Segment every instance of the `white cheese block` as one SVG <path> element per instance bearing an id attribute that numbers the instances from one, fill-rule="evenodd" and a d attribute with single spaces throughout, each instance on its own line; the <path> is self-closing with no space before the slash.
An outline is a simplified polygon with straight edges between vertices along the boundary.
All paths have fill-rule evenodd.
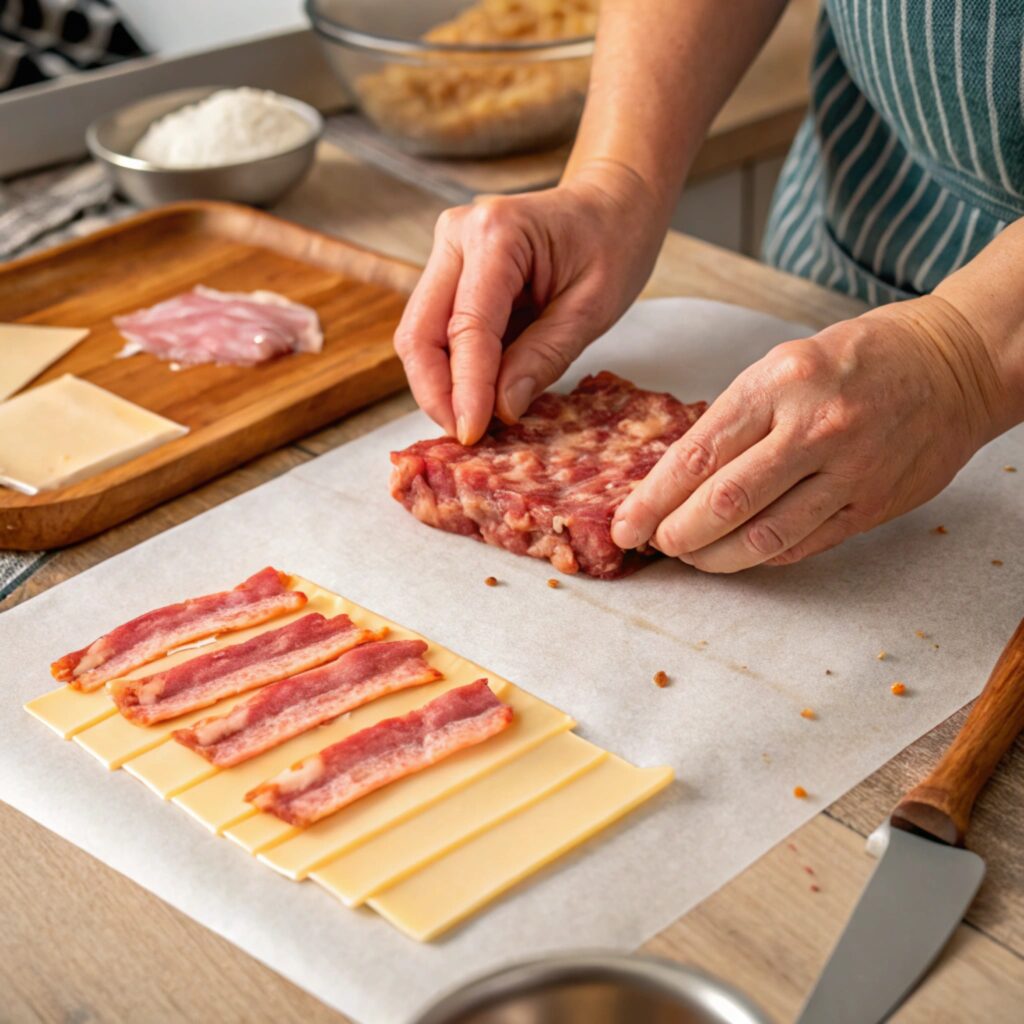
<path id="1" fill-rule="evenodd" d="M 16 393 L 69 351 L 89 333 L 88 329 L 19 324 L 0 324 L 0 402 Z"/>
<path id="2" fill-rule="evenodd" d="M 97 386 L 67 374 L 0 404 L 0 483 L 30 495 L 76 482 L 129 460 L 188 432 L 187 428 L 140 407 Z"/>

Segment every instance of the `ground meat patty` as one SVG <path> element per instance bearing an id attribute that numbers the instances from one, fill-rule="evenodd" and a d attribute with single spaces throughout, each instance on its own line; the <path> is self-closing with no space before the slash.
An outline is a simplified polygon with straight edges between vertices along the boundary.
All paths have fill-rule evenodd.
<path id="1" fill-rule="evenodd" d="M 643 390 L 608 371 L 584 378 L 570 395 L 546 393 L 538 398 L 516 426 L 495 425 L 478 444 L 467 447 L 448 437 L 418 442 L 392 455 L 391 494 L 420 520 L 439 529 L 472 537 L 519 554 L 548 559 L 559 571 L 612 579 L 625 574 L 638 565 L 637 556 L 628 556 L 612 542 L 610 531 L 613 512 L 671 444 L 689 429 L 706 408 L 706 403 L 683 404 L 670 395 Z"/>

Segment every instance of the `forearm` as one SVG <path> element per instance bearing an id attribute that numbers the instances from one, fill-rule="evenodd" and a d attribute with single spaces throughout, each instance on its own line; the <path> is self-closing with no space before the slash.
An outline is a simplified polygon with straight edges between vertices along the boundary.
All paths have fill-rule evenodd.
<path id="1" fill-rule="evenodd" d="M 986 402 L 991 423 L 990 436 L 994 436 L 1024 421 L 1024 218 L 1010 225 L 971 261 L 940 284 L 932 295 L 949 303 L 963 319 L 965 332 L 981 350 L 981 373 L 989 377 Z"/>
<path id="2" fill-rule="evenodd" d="M 634 179 L 650 200 L 652 215 L 667 222 L 689 168 L 712 121 L 769 34 L 788 0 L 603 0 L 589 92 L 578 136 L 563 181 L 625 174 Z"/>

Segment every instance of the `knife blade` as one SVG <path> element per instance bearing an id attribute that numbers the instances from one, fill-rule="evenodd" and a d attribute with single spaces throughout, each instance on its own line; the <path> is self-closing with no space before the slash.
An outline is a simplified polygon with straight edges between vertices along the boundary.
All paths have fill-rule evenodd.
<path id="1" fill-rule="evenodd" d="M 959 924 L 985 875 L 984 860 L 962 847 L 975 800 L 1001 758 L 1024 728 L 1024 623 L 1023 619 L 997 662 L 982 693 L 954 741 L 928 777 L 903 797 L 890 816 L 888 841 L 880 860 L 797 1020 L 797 1024 L 877 1024 L 894 1012 L 927 971 Z"/>

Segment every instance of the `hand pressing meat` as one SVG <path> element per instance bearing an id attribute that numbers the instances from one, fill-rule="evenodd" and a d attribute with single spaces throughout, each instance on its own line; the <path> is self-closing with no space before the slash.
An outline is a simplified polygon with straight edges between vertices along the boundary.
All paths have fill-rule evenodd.
<path id="1" fill-rule="evenodd" d="M 1021 390 L 1011 390 L 1012 372 L 951 303 L 937 295 L 886 307 L 830 328 L 811 338 L 785 343 L 743 372 L 685 437 L 674 446 L 618 510 L 611 536 L 625 549 L 648 543 L 707 572 L 732 572 L 763 563 L 785 565 L 822 551 L 926 502 L 945 487 L 979 447 L 1018 421 L 1024 412 Z"/>
<path id="2" fill-rule="evenodd" d="M 904 57 L 898 80 L 847 5 L 824 4 L 814 45 L 809 112 L 782 173 L 766 230 L 765 255 L 779 267 L 874 305 L 915 296 L 780 348 L 739 376 L 687 438 L 675 445 L 619 511 L 612 537 L 625 548 L 651 542 L 707 571 L 733 571 L 757 564 L 793 562 L 911 509 L 941 491 L 980 444 L 1024 420 L 1024 132 L 1020 123 L 1019 61 L 998 58 L 1018 44 L 1011 23 L 979 14 L 978 32 L 964 32 L 965 60 L 990 87 L 966 107 L 947 91 L 925 117 L 884 100 L 933 75 L 949 37 L 911 41 L 894 3 L 884 30 Z M 485 199 L 442 216 L 428 265 L 404 316 L 395 340 L 417 402 L 446 430 L 467 444 L 479 440 L 494 413 L 511 424 L 632 301 L 650 272 L 689 170 L 710 124 L 786 7 L 784 0 L 626 0 L 602 2 L 591 80 L 583 118 L 560 186 L 542 192 Z M 717 270 L 712 253 L 693 248 L 709 277 Z"/>

